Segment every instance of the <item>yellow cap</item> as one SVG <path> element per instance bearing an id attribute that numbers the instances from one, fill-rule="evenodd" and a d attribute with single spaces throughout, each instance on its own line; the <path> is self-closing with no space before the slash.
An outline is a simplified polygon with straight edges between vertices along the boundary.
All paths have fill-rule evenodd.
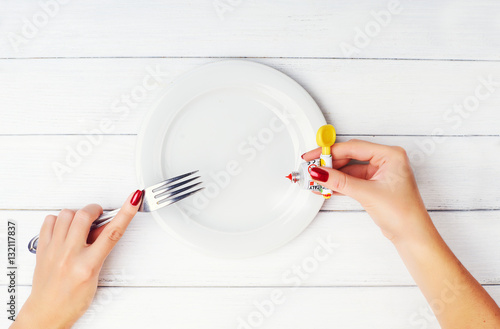
<path id="1" fill-rule="evenodd" d="M 318 146 L 322 147 L 322 153 L 323 155 L 327 155 L 331 154 L 331 146 L 335 143 L 336 139 L 336 133 L 335 129 L 332 125 L 328 124 L 319 128 L 316 137 L 316 141 L 318 145 Z"/>

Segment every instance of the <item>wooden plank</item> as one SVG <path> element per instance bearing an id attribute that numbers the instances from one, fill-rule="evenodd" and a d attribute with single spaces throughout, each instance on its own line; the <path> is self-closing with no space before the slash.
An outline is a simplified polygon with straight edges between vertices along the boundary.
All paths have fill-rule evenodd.
<path id="1" fill-rule="evenodd" d="M 358 287 L 348 288 L 304 288 L 300 289 L 252 288 L 120 288 L 99 288 L 96 296 L 88 311 L 73 328 L 159 328 L 214 328 L 270 328 L 274 329 L 307 328 L 350 328 L 354 329 L 377 328 L 397 329 L 402 328 L 423 328 L 436 329 L 440 328 L 428 305 L 418 289 L 414 287 L 386 287 L 382 288 Z M 485 287 L 496 301 L 500 303 L 500 286 Z M 23 304 L 29 293 L 29 287 L 21 287 L 19 301 Z M 2 316 L 2 320 L 6 327 L 10 323 Z"/>
<path id="2" fill-rule="evenodd" d="M 2 58 L 53 57 L 178 56 L 329 57 L 447 59 L 475 59 L 498 60 L 499 32 L 497 21 L 499 11 L 496 0 L 459 1 L 448 0 L 439 2 L 395 1 L 396 7 L 385 0 L 365 0 L 353 2 L 337 1 L 237 1 L 177 1 L 162 2 L 151 0 L 143 1 L 139 7 L 134 2 L 126 1 L 119 5 L 92 0 L 83 2 L 64 1 L 64 6 L 45 5 L 45 10 L 36 2 L 3 2 L 0 6 L 1 35 L 0 46 Z M 215 10 L 219 3 L 226 3 L 227 10 Z M 57 1 L 46 1 L 53 4 Z"/>
<path id="3" fill-rule="evenodd" d="M 0 136 L 0 153 L 6 161 L 2 161 L 0 196 L 0 209 L 48 209 L 77 208 L 88 203 L 101 203 L 106 210 L 119 207 L 128 194 L 137 188 L 134 158 L 136 136 L 121 135 L 93 136 L 34 136 Z M 500 199 L 500 191 L 496 183 L 499 179 L 500 155 L 499 137 L 449 137 L 439 144 L 429 137 L 384 136 L 359 138 L 388 145 L 400 145 L 406 148 L 414 166 L 415 172 L 427 209 L 450 210 L 499 209 Z M 337 195 L 324 203 L 323 210 L 361 210 L 360 204 L 349 198 Z M 338 141 L 346 141 L 349 137 L 341 137 Z"/>
<path id="4" fill-rule="evenodd" d="M 498 125 L 490 123 L 500 122 L 500 62 L 346 60 L 308 59 L 257 59 L 253 60 L 273 67 L 287 74 L 304 86 L 318 103 L 328 121 L 336 125 L 339 134 L 358 135 L 499 135 Z M 137 134 L 143 118 L 153 105 L 179 75 L 201 65 L 219 59 L 86 59 L 0 60 L 0 134 L 83 134 L 88 133 Z M 106 119 L 112 120 L 113 128 L 108 132 L 99 128 L 100 123 Z M 489 94 L 480 81 L 489 79 L 494 80 Z M 485 97 L 475 105 L 475 93 L 477 88 Z M 145 78 L 152 90 L 140 93 Z M 469 110 L 456 110 L 454 106 L 463 107 L 464 102 L 470 103 Z M 132 97 L 128 101 L 122 97 Z"/>
<path id="5" fill-rule="evenodd" d="M 158 229 L 158 225 L 149 214 L 140 214 L 134 219 L 126 233 L 106 262 L 101 272 L 99 284 L 103 286 L 167 286 L 174 287 L 237 286 L 241 287 L 256 286 L 353 286 L 410 285 L 414 284 L 392 244 L 384 237 L 368 215 L 363 212 L 320 212 L 310 226 L 300 235 L 285 246 L 265 255 L 239 260 L 220 259 L 205 255 L 184 245 L 169 234 Z M 490 251 L 499 249 L 500 211 L 460 211 L 456 212 L 431 212 L 432 217 L 443 237 L 457 256 L 482 284 L 500 284 L 500 260 Z M 36 257 L 27 250 L 28 241 L 37 234 L 45 216 L 58 212 L 40 211 L 0 211 L 1 231 L 5 235 L 6 220 L 16 220 L 18 229 L 18 283 L 25 285 L 31 284 Z M 1 276 L 0 284 L 6 284 L 7 277 Z M 316 257 L 314 253 L 317 248 L 321 249 Z M 301 277 L 294 266 L 300 268 Z"/>

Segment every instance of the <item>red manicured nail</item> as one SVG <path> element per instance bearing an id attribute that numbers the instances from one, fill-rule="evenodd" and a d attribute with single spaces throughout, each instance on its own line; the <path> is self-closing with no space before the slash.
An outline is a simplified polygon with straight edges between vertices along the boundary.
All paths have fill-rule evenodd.
<path id="1" fill-rule="evenodd" d="M 317 167 L 315 167 L 310 170 L 310 174 L 312 178 L 321 182 L 325 182 L 328 180 L 329 174 L 328 172 L 324 170 Z"/>
<path id="2" fill-rule="evenodd" d="M 301 158 L 304 159 L 304 157 L 305 153 L 301 155 Z"/>
<path id="3" fill-rule="evenodd" d="M 130 201 L 130 202 L 133 206 L 137 206 L 141 200 L 142 194 L 143 194 L 142 190 L 137 190 L 132 197 Z"/>

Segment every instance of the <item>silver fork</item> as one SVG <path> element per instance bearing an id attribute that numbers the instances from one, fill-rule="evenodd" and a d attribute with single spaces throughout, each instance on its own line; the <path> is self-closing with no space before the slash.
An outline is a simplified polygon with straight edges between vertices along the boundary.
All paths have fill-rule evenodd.
<path id="1" fill-rule="evenodd" d="M 191 176 L 199 171 L 194 171 L 177 176 L 163 181 L 159 183 L 146 188 L 143 191 L 143 195 L 141 204 L 139 208 L 139 212 L 151 212 L 172 204 L 181 200 L 205 188 L 203 187 L 193 190 L 192 189 L 203 182 L 197 182 L 185 187 L 185 185 L 201 177 L 199 176 L 193 177 Z M 118 214 L 120 208 L 105 212 L 92 223 L 90 230 L 91 231 L 108 223 Z M 39 234 L 29 241 L 28 247 L 29 251 L 36 254 Z"/>

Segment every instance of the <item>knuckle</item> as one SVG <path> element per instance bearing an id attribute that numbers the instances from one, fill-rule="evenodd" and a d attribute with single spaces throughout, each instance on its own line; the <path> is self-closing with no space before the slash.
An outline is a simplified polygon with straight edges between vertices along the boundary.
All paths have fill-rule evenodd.
<path id="1" fill-rule="evenodd" d="M 112 241 L 115 242 L 119 240 L 123 235 L 123 231 L 117 228 L 113 228 L 107 235 L 107 238 Z"/>
<path id="2" fill-rule="evenodd" d="M 400 159 L 404 159 L 407 158 L 407 154 L 406 150 L 402 147 L 398 146 L 393 146 L 394 153 L 396 157 Z"/>
<path id="3" fill-rule="evenodd" d="M 88 220 L 93 219 L 95 219 L 92 213 L 89 211 L 85 209 L 81 209 L 77 211 L 75 216 L 76 216 L 80 219 Z"/>
<path id="4" fill-rule="evenodd" d="M 89 266 L 85 264 L 81 264 L 83 265 L 78 265 L 74 267 L 73 271 L 73 275 L 80 281 L 84 281 L 82 282 L 88 281 L 95 276 L 96 271 L 95 270 L 92 266 Z"/>
<path id="5" fill-rule="evenodd" d="M 90 204 L 85 208 L 89 207 L 98 210 L 95 212 L 102 213 L 103 211 L 103 209 L 101 205 L 97 204 Z"/>
<path id="6" fill-rule="evenodd" d="M 67 209 L 62 209 L 59 214 L 59 216 L 64 217 L 72 217 L 70 218 L 74 217 L 75 213 L 73 210 Z"/>
<path id="7" fill-rule="evenodd" d="M 394 151 L 399 154 L 406 154 L 406 150 L 403 147 L 399 146 L 393 146 Z"/>

